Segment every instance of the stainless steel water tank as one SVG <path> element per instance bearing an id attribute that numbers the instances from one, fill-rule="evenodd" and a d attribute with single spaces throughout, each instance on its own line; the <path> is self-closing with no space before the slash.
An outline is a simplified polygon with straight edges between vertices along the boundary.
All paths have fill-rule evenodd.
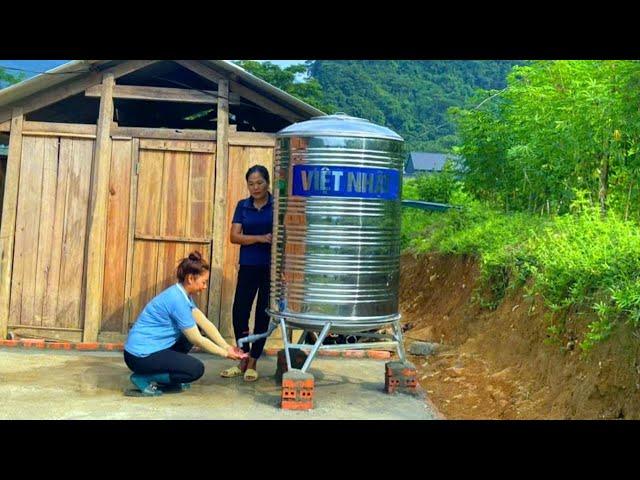
<path id="1" fill-rule="evenodd" d="M 402 176 L 404 156 L 403 139 L 391 130 L 362 119 L 337 113 L 294 124 L 278 132 L 275 159 L 274 192 L 274 221 L 272 251 L 270 316 L 275 319 L 283 318 L 291 325 L 310 330 L 317 330 L 331 320 L 333 332 L 352 332 L 368 330 L 390 323 L 399 318 L 398 309 Z"/>

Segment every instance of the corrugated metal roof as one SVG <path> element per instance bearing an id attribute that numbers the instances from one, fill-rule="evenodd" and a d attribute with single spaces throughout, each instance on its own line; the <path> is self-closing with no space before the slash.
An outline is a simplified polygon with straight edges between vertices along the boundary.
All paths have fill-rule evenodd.
<path id="1" fill-rule="evenodd" d="M 437 171 L 442 170 L 448 158 L 455 159 L 457 158 L 455 156 L 448 154 L 423 152 L 411 152 L 409 155 L 409 162 L 411 162 L 415 170 Z"/>
<path id="2" fill-rule="evenodd" d="M 68 80 L 87 73 L 92 70 L 99 70 L 108 64 L 113 64 L 123 61 L 103 60 L 74 60 L 65 64 L 23 81 L 0 90 L 0 107 L 11 104 L 34 93 L 51 87 Z M 208 64 L 216 69 L 228 72 L 236 76 L 245 85 L 252 88 L 256 91 L 266 93 L 276 100 L 295 111 L 310 116 L 318 116 L 325 115 L 325 113 L 255 76 L 238 66 L 227 60 L 200 60 L 203 64 Z"/>

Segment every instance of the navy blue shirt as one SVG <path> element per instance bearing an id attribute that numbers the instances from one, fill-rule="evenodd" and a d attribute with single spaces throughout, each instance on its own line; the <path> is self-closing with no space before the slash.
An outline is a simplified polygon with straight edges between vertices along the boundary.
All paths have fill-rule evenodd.
<path id="1" fill-rule="evenodd" d="M 247 198 L 239 201 L 236 207 L 232 222 L 237 223 L 242 225 L 242 233 L 246 235 L 261 235 L 272 233 L 273 217 L 273 204 L 272 195 L 269 193 L 267 203 L 259 210 L 254 206 L 252 197 Z M 249 245 L 241 245 L 239 263 L 241 265 L 269 265 L 271 256 L 271 244 L 267 243 L 256 243 Z"/>

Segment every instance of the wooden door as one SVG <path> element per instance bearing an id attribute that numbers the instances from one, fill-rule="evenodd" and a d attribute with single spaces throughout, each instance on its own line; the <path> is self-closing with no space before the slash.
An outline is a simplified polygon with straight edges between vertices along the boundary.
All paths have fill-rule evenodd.
<path id="1" fill-rule="evenodd" d="M 215 178 L 215 143 L 202 141 L 173 141 L 141 139 L 136 167 L 133 248 L 129 301 L 128 324 L 132 324 L 149 300 L 177 281 L 175 276 L 176 268 L 180 260 L 194 250 L 199 250 L 205 259 L 211 261 L 214 192 Z M 196 300 L 200 309 L 207 315 L 208 292 L 204 291 Z"/>

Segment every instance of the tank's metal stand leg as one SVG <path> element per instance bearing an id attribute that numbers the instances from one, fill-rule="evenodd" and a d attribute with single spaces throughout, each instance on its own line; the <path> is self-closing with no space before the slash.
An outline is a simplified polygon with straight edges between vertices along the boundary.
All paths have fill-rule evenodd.
<path id="1" fill-rule="evenodd" d="M 394 336 L 393 334 L 394 339 L 397 343 L 397 352 L 399 356 L 401 362 L 406 362 L 406 355 L 403 342 L 402 328 L 401 327 L 400 320 L 396 320 L 393 323 Z"/>
<path id="2" fill-rule="evenodd" d="M 325 324 L 310 352 L 306 359 L 304 364 L 300 370 L 306 372 L 329 331 L 331 327 L 331 322 Z M 287 336 L 286 337 L 287 329 L 286 323 L 283 318 L 280 321 L 280 326 L 282 330 L 282 334 L 287 365 L 288 370 L 292 370 L 292 366 L 290 348 L 294 348 L 302 343 L 301 341 L 297 344 L 290 343 Z"/>
<path id="3" fill-rule="evenodd" d="M 323 328 L 318 338 L 301 369 L 302 372 L 306 372 L 317 352 L 329 331 L 332 323 L 328 322 Z"/>
<path id="4" fill-rule="evenodd" d="M 284 347 L 285 354 L 287 365 L 288 370 L 292 370 L 292 367 L 289 349 L 290 345 L 287 334 L 287 330 L 285 321 L 281 317 L 280 321 L 280 325 L 282 332 L 282 336 Z"/>

